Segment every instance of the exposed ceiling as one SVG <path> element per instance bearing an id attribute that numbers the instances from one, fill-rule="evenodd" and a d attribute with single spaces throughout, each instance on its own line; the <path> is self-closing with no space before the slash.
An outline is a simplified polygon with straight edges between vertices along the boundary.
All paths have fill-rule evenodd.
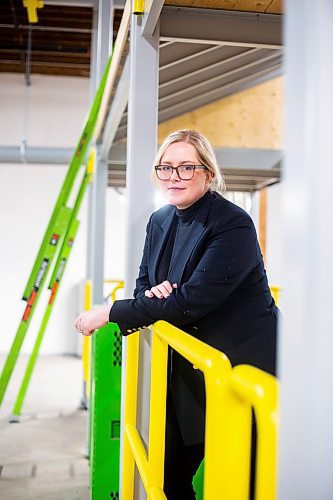
<path id="1" fill-rule="evenodd" d="M 0 5 L 0 72 L 38 73 L 42 74 L 90 77 L 91 46 L 93 23 L 93 7 L 72 6 L 69 0 L 67 5 L 51 5 L 47 4 L 42 8 L 38 10 L 38 23 L 29 25 L 27 11 L 23 6 L 22 0 L 1 0 Z M 122 14 L 122 10 L 116 8 L 114 16 L 114 38 L 116 37 Z M 31 39 L 29 49 L 29 35 Z"/>
<path id="2" fill-rule="evenodd" d="M 45 74 L 90 77 L 91 42 L 93 23 L 93 0 L 85 2 L 87 6 L 78 6 L 76 0 L 68 0 L 65 5 L 54 0 L 54 4 L 46 3 L 43 8 L 38 9 L 38 23 L 29 25 L 27 13 L 22 0 L 1 0 L 0 5 L 0 72 L 15 72 L 26 73 L 29 48 L 29 31 L 31 31 L 30 60 L 29 72 Z M 240 0 L 236 1 L 226 0 L 166 0 L 165 5 L 195 7 L 257 13 L 282 14 L 282 0 Z M 174 54 L 179 50 L 179 59 L 191 53 L 198 51 L 202 47 L 191 47 L 189 51 L 179 45 L 164 49 L 161 55 L 162 77 L 165 83 L 166 70 L 164 61 L 170 62 L 170 56 L 174 60 Z M 117 34 L 122 14 L 122 9 L 115 9 L 113 31 L 115 40 Z"/>
<path id="3" fill-rule="evenodd" d="M 281 74 L 282 60 L 281 23 L 282 0 L 166 0 L 161 16 L 160 35 L 159 104 L 159 122 L 165 121 Z M 38 10 L 38 24 L 28 24 L 27 12 L 20 0 L 1 0 L 0 5 L 0 72 L 17 72 L 25 74 L 25 79 L 29 84 L 30 74 L 36 73 L 86 77 L 90 77 L 91 48 L 93 28 L 93 0 L 84 2 L 85 6 L 70 5 L 75 1 L 68 0 L 67 5 L 46 3 L 43 8 Z M 228 189 L 255 190 L 278 181 L 280 176 L 279 162 L 274 157 L 272 164 L 266 163 L 257 172 L 252 161 L 250 169 L 243 158 L 240 165 L 232 165 L 229 170 L 224 162 Z M 120 166 L 110 163 L 109 172 L 109 185 L 122 186 L 126 183 L 124 156 Z M 115 137 L 116 142 L 126 139 L 127 123 L 127 110 L 125 109 Z M 116 39 L 122 14 L 122 9 L 115 9 L 113 34 Z M 124 65 L 128 52 L 128 43 L 121 58 Z M 216 9 L 223 9 L 224 13 L 219 14 Z M 121 80 L 121 70 L 117 79 Z"/>

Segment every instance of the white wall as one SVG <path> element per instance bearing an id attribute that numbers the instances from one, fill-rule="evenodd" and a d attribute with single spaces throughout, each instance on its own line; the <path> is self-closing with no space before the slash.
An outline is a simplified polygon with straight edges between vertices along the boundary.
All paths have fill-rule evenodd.
<path id="1" fill-rule="evenodd" d="M 282 223 L 281 212 L 281 201 L 283 184 L 279 183 L 267 188 L 267 222 L 266 245 L 266 261 L 265 263 L 270 285 L 272 285 L 281 287 L 280 297 L 281 301 L 280 306 L 283 302 L 283 284 L 282 280 L 283 272 L 281 258 Z"/>
<path id="2" fill-rule="evenodd" d="M 1 106 L 0 125 L 0 145 L 18 145 L 21 141 L 23 133 L 26 133 L 29 146 L 73 147 L 76 143 L 89 105 L 89 79 L 72 77 L 59 77 L 40 75 L 31 75 L 31 86 L 27 89 L 24 84 L 24 76 L 20 74 L 14 74 L 0 73 L 0 102 Z M 28 125 L 27 131 L 23 130 L 25 121 Z"/>
<path id="3" fill-rule="evenodd" d="M 0 353 L 9 351 L 26 304 L 21 298 L 68 166 L 15 164 L 5 165 L 0 163 L 0 233 L 1 237 L 0 256 L 0 308 L 1 316 L 0 339 Z M 74 147 L 79 136 L 89 105 L 89 80 L 82 78 L 56 77 L 32 75 L 32 84 L 29 89 L 27 146 Z M 82 303 L 79 294 L 86 270 L 87 214 L 87 194 L 79 215 L 81 223 L 78 233 L 52 314 L 42 347 L 41 353 L 77 353 L 81 340 L 74 330 L 73 323 Z M 24 75 L 0 74 L 0 146 L 19 145 L 23 132 L 25 99 Z M 107 219 L 106 277 L 124 278 L 123 248 L 120 243 L 124 238 L 124 212 L 121 197 L 113 190 L 109 189 L 107 193 L 107 209 L 110 215 Z M 39 327 L 49 293 L 45 286 L 21 352 L 30 352 Z"/>

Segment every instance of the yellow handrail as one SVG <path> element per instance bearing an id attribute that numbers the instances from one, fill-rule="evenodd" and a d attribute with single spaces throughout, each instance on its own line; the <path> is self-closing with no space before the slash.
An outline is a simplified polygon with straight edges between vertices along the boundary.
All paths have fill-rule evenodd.
<path id="1" fill-rule="evenodd" d="M 124 288 L 124 281 L 122 280 L 114 280 L 110 279 L 112 280 L 104 280 L 105 285 L 106 284 L 110 284 L 114 285 L 113 289 L 112 290 L 106 298 L 105 300 L 111 297 L 112 304 L 116 299 L 117 297 L 117 291 Z"/>
<path id="2" fill-rule="evenodd" d="M 258 433 L 257 442 L 256 473 L 256 500 L 260 500 L 275 499 L 275 494 L 276 481 L 277 439 L 276 433 L 278 422 L 277 406 L 278 396 L 278 387 L 276 379 L 272 376 L 251 366 L 241 365 L 234 368 L 231 375 L 231 387 L 240 398 L 250 403 L 253 407 L 256 415 Z"/>
<path id="3" fill-rule="evenodd" d="M 227 500 L 244 500 L 248 498 L 249 488 L 251 444 L 251 407 L 255 409 L 258 431 L 258 451 L 256 491 L 256 500 L 273 500 L 275 496 L 276 432 L 277 383 L 275 378 L 253 367 L 243 365 L 232 369 L 230 362 L 224 354 L 162 320 L 153 325 L 149 441 L 147 454 L 136 427 L 137 384 L 138 378 L 139 332 L 135 333 L 128 337 L 127 347 L 123 469 L 122 489 L 124 500 L 132 500 L 134 491 L 134 467 L 136 463 L 149 499 L 166 499 L 163 488 L 167 369 L 168 344 L 203 372 L 206 386 L 206 422 L 204 499 L 209 500 L 220 498 Z"/>
<path id="4" fill-rule="evenodd" d="M 82 355 L 83 371 L 83 379 L 85 387 L 86 396 L 89 396 L 89 390 L 90 386 L 89 382 L 90 376 L 90 341 L 91 343 L 90 337 L 84 336 L 83 339 Z M 85 282 L 84 295 L 84 310 L 87 311 L 92 308 L 92 283 L 89 279 Z"/>
<path id="5" fill-rule="evenodd" d="M 273 297 L 276 304 L 277 305 L 279 305 L 279 298 L 281 290 L 281 288 L 277 286 L 270 286 L 270 289 L 272 297 Z"/>

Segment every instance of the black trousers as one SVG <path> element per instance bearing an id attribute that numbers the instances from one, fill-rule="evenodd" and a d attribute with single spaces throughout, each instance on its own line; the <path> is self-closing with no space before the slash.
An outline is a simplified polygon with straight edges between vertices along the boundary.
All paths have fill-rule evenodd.
<path id="1" fill-rule="evenodd" d="M 164 491 L 168 500 L 195 500 L 195 496 L 192 484 L 192 480 L 204 456 L 204 443 L 196 445 L 186 446 L 182 437 L 174 407 L 171 395 L 169 393 L 167 405 L 166 430 L 165 453 L 164 484 Z M 250 485 L 249 500 L 254 500 L 255 476 L 256 448 L 257 436 L 255 418 L 253 413 L 251 460 Z"/>
<path id="2" fill-rule="evenodd" d="M 164 491 L 168 500 L 194 500 L 195 498 L 192 482 L 193 477 L 204 456 L 204 443 L 201 444 L 188 446 L 184 443 L 178 423 L 177 418 L 173 404 L 172 398 L 169 394 L 167 405 L 166 430 L 165 455 L 164 484 Z"/>

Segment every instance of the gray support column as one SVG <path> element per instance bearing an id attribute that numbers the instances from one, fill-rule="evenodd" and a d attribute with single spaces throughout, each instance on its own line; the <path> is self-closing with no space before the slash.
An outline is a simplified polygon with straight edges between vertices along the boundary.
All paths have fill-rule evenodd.
<path id="1" fill-rule="evenodd" d="M 105 234 L 105 195 L 107 187 L 107 163 L 101 158 L 99 146 L 95 167 L 94 181 L 89 191 L 88 228 L 87 277 L 92 279 L 93 289 L 93 304 L 103 304 L 104 258 Z M 94 18 L 93 22 L 94 28 L 92 49 L 93 47 L 92 68 L 92 81 L 91 90 L 93 96 L 96 91 L 107 61 L 111 52 L 113 33 L 113 0 L 99 0 L 98 5 L 98 10 L 94 9 Z"/>
<path id="2" fill-rule="evenodd" d="M 90 239 L 92 248 L 91 275 L 90 273 L 93 286 L 92 293 L 93 304 L 103 304 L 104 268 L 105 240 L 105 229 L 106 191 L 108 179 L 108 166 L 106 161 L 101 158 L 100 153 L 100 146 L 98 146 L 97 151 L 95 169 L 94 181 L 91 187 L 91 216 L 92 224 L 88 232 L 88 238 Z"/>
<path id="3" fill-rule="evenodd" d="M 154 208 L 154 191 L 150 179 L 152 166 L 157 146 L 158 94 L 158 61 L 159 57 L 158 44 L 158 28 L 155 32 L 154 36 L 148 39 L 144 38 L 141 33 L 141 18 L 132 16 L 132 21 L 130 39 L 130 78 L 128 114 L 127 159 L 127 222 L 126 245 L 125 278 L 125 297 L 132 297 L 136 279 L 142 255 L 146 226 L 150 215 Z M 142 334 L 140 350 L 142 355 L 139 370 L 143 377 L 139 382 L 139 396 L 138 417 L 141 434 L 146 440 L 148 431 L 148 419 L 147 410 L 139 402 L 146 399 L 149 373 L 149 347 Z M 126 338 L 123 345 L 123 374 L 126 361 Z M 138 498 L 145 498 L 141 489 Z M 124 375 L 122 380 L 123 386 L 122 395 L 124 398 Z M 146 407 L 149 405 L 144 401 Z"/>
<path id="4" fill-rule="evenodd" d="M 97 64 L 96 73 L 96 81 L 99 83 L 103 73 L 106 62 L 107 61 L 112 50 L 113 36 L 113 0 L 99 0 L 98 17 L 97 45 L 97 53 L 100 64 Z"/>
<path id="5" fill-rule="evenodd" d="M 93 5 L 92 33 L 91 40 L 91 49 L 90 72 L 90 103 L 92 103 L 94 97 L 96 92 L 97 86 L 97 70 L 98 56 L 97 49 L 98 27 L 98 1 L 96 0 Z"/>
<path id="6" fill-rule="evenodd" d="M 333 337 L 332 333 L 333 275 L 332 256 L 333 242 L 332 219 L 332 196 L 333 174 L 332 166 L 333 62 L 333 40 L 332 36 L 333 4 L 332 0 L 287 0 L 286 5 L 286 147 L 283 211 L 283 224 L 285 229 L 283 254 L 284 280 L 284 317 L 279 350 L 279 369 L 281 380 L 281 408 L 280 461 L 278 500 L 327 500 L 333 498 Z"/>

